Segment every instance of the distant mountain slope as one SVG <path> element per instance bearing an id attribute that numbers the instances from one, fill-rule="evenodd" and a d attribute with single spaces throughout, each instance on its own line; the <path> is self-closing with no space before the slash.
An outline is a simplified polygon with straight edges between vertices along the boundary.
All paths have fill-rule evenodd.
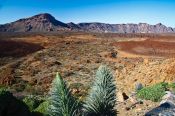
<path id="1" fill-rule="evenodd" d="M 69 28 L 70 27 L 66 24 L 56 20 L 54 17 L 49 14 L 45 13 L 46 14 L 42 14 L 36 15 L 32 17 L 24 19 L 20 19 L 20 20 L 7 24 L 3 25 L 0 26 L 0 31 L 15 32 L 36 32 L 40 31 L 39 32 L 51 31 L 68 30 Z"/>
<path id="2" fill-rule="evenodd" d="M 159 23 L 155 25 L 150 25 L 146 23 L 132 24 L 113 24 L 97 23 L 79 23 L 78 25 L 83 29 L 89 31 L 100 32 L 104 32 L 121 33 L 174 33 L 175 31 L 175 29 L 171 28 L 172 27 L 167 27 L 164 25 L 160 23 Z"/>
<path id="3" fill-rule="evenodd" d="M 150 25 L 146 23 L 132 24 L 115 24 L 97 23 L 83 23 L 75 24 L 71 22 L 72 23 L 64 23 L 57 20 L 51 15 L 47 13 L 43 13 L 45 14 L 39 14 L 32 17 L 27 18 L 23 19 L 10 23 L 2 25 L 0 25 L 0 32 L 43 32 L 58 31 L 62 30 L 63 31 L 72 31 L 70 30 L 77 31 L 81 31 L 96 32 L 100 32 L 119 33 L 173 33 L 175 32 L 175 28 L 170 27 L 166 27 L 166 26 L 160 23 L 159 23 L 155 25 Z"/>

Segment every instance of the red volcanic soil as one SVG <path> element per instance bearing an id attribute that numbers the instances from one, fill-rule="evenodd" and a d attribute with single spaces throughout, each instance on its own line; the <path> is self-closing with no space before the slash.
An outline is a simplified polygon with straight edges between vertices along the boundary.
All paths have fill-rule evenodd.
<path id="1" fill-rule="evenodd" d="M 167 41 L 163 40 L 159 39 L 161 40 L 155 39 L 146 39 L 148 40 L 140 41 L 127 41 L 117 42 L 112 45 L 118 46 L 119 50 L 139 55 L 153 56 L 166 57 L 170 57 L 175 56 L 175 41 L 171 40 L 172 41 L 168 41 L 168 38 Z"/>
<path id="2" fill-rule="evenodd" d="M 14 41 L 10 40 L 6 41 L 7 40 L 0 40 L 0 57 L 21 57 L 26 55 L 37 51 L 43 49 L 43 47 L 37 44 L 30 43 L 19 41 Z"/>

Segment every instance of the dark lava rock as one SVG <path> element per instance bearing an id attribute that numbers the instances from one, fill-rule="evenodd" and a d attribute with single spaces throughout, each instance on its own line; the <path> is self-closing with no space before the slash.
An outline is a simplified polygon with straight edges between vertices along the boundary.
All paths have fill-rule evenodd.
<path id="1" fill-rule="evenodd" d="M 175 105 L 171 103 L 167 102 L 165 103 L 164 103 L 157 107 L 146 113 L 145 116 L 175 116 Z"/>

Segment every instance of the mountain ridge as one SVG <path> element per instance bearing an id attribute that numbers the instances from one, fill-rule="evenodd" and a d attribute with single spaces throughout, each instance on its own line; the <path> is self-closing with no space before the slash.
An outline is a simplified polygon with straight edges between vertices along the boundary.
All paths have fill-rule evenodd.
<path id="1" fill-rule="evenodd" d="M 161 23 L 155 24 L 157 25 L 152 25 L 145 23 L 133 24 L 135 23 L 119 24 L 112 24 L 96 22 L 82 23 L 75 24 L 74 22 L 66 23 L 59 21 L 49 13 L 41 13 L 28 18 L 23 18 L 13 22 L 1 25 L 0 26 L 0 32 L 48 32 L 55 31 L 53 32 L 60 31 L 84 31 L 91 32 L 110 33 L 175 33 L 175 28 L 169 27 L 166 26 Z"/>

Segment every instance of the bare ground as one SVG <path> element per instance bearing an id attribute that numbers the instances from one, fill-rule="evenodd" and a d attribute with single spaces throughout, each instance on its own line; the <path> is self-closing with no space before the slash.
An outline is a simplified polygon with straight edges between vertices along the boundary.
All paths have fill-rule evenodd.
<path id="1" fill-rule="evenodd" d="M 71 87 L 74 90 L 74 86 L 81 85 L 74 91 L 80 95 L 78 96 L 85 96 L 89 88 L 98 67 L 102 64 L 108 65 L 111 69 L 116 77 L 118 89 L 118 91 L 124 92 L 128 95 L 134 91 L 135 84 L 139 82 L 145 86 L 164 81 L 171 82 L 175 81 L 174 78 L 174 70 L 175 65 L 173 57 L 175 56 L 175 35 L 140 35 L 142 34 L 134 35 L 112 34 L 68 33 L 62 33 L 58 34 L 36 34 L 26 35 L 20 34 L 20 36 L 14 34 L 13 36 L 8 35 L 8 39 L 4 40 L 5 36 L 0 40 L 0 84 L 11 88 L 14 93 L 21 92 L 21 94 L 46 94 L 54 77 L 56 72 L 60 72 L 63 77 Z M 124 108 L 132 104 L 128 101 L 125 103 L 119 103 L 118 108 L 119 116 L 137 116 L 135 115 L 141 116 L 150 109 L 158 105 L 158 103 L 147 101 L 128 111 Z"/>

